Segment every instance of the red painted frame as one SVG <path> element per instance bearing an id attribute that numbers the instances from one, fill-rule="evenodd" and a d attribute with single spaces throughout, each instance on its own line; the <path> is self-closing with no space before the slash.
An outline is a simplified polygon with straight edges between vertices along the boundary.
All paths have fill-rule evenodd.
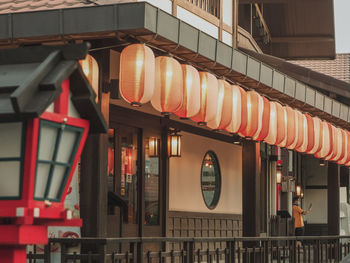
<path id="1" fill-rule="evenodd" d="M 69 78 L 62 83 L 62 92 L 59 97 L 54 103 L 54 112 L 45 112 L 38 118 L 31 119 L 26 122 L 24 165 L 22 179 L 21 200 L 0 200 L 0 217 L 11 217 L 17 218 L 16 224 L 32 224 L 36 222 L 45 225 L 50 224 L 49 221 L 56 220 L 55 225 L 72 225 L 67 221 L 72 221 L 73 225 L 77 225 L 77 222 L 73 223 L 74 219 L 66 221 L 67 216 L 64 207 L 64 201 L 79 159 L 81 154 L 88 134 L 89 126 L 89 121 L 82 119 L 68 116 L 69 94 Z M 64 122 L 68 125 L 84 129 L 69 175 L 67 182 L 60 200 L 60 202 L 51 202 L 49 206 L 45 201 L 34 200 L 34 193 L 36 170 L 40 120 L 45 120 L 60 123 Z M 23 216 L 16 217 L 16 208 L 23 208 Z M 34 217 L 34 208 L 40 208 L 40 213 L 39 217 Z"/>

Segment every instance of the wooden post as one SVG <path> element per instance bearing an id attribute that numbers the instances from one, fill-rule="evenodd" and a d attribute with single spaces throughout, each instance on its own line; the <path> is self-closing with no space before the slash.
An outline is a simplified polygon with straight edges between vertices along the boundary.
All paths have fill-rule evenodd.
<path id="1" fill-rule="evenodd" d="M 327 175 L 328 181 L 328 235 L 339 235 L 340 231 L 339 230 L 340 219 L 339 218 L 339 210 L 340 202 L 339 198 L 340 186 L 340 176 L 339 165 L 336 165 L 338 164 L 332 162 L 328 162 L 328 177 Z"/>
<path id="2" fill-rule="evenodd" d="M 260 144 L 253 141 L 243 141 L 242 160 L 242 167 L 243 187 L 242 192 L 243 196 L 243 237 L 255 237 L 260 235 L 260 192 L 260 167 L 261 163 L 260 154 Z"/>
<path id="3" fill-rule="evenodd" d="M 81 218 L 83 219 L 82 236 L 85 237 L 107 237 L 107 196 L 107 177 L 108 155 L 108 134 L 102 134 L 100 135 L 89 135 L 86 142 L 81 158 L 80 196 L 80 204 Z M 109 82 L 109 50 L 103 50 L 93 54 L 98 63 L 99 69 L 99 102 L 100 108 L 108 125 L 109 119 L 109 93 L 106 88 Z"/>
<path id="4" fill-rule="evenodd" d="M 233 3 L 233 11 L 232 15 L 233 21 L 233 47 L 236 48 L 237 48 L 238 42 L 238 13 L 239 15 L 238 9 L 239 5 L 238 4 L 239 0 L 234 0 Z"/>

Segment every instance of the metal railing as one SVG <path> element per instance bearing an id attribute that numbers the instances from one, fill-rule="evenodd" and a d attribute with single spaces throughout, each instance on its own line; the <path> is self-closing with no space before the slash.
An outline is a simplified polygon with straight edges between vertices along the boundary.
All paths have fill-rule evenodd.
<path id="1" fill-rule="evenodd" d="M 213 15 L 217 17 L 219 17 L 220 13 L 220 0 L 187 0 L 187 1 L 196 6 Z"/>
<path id="2" fill-rule="evenodd" d="M 257 238 L 157 238 L 81 238 L 77 239 L 57 238 L 53 238 L 49 240 L 49 244 L 44 248 L 44 253 L 29 252 L 27 257 L 29 263 L 50 262 L 123 262 L 128 263 L 145 262 L 149 263 L 156 262 L 183 263 L 206 262 L 210 263 L 215 262 L 238 262 L 294 262 L 340 262 L 350 251 L 350 236 L 322 236 L 318 237 L 279 237 Z M 80 251 L 70 252 L 67 248 L 72 244 L 80 248 Z M 58 243 L 60 246 L 60 251 L 53 253 L 50 248 L 53 246 L 57 247 Z M 55 254 L 56 258 L 52 259 Z"/>

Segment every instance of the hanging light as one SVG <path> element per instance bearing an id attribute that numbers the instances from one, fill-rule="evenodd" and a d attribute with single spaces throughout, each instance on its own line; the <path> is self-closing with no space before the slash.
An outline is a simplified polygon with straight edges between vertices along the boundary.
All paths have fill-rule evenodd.
<path id="1" fill-rule="evenodd" d="M 264 102 L 263 98 L 257 92 L 253 91 L 248 91 L 247 94 L 247 124 L 246 129 L 241 132 L 240 135 L 244 137 L 253 138 L 258 136 L 259 135 L 262 128 L 262 118 L 263 114 Z"/>
<path id="2" fill-rule="evenodd" d="M 286 132 L 286 136 L 283 142 L 278 145 L 281 147 L 285 147 L 289 149 L 293 149 L 295 146 L 297 142 L 297 112 L 290 107 L 288 106 L 284 106 L 285 112 Z"/>
<path id="3" fill-rule="evenodd" d="M 121 96 L 128 102 L 133 106 L 139 106 L 150 101 L 153 95 L 155 84 L 155 58 L 153 52 L 150 48 L 143 44 L 135 44 L 127 46 L 121 53 L 120 62 L 120 70 L 119 87 Z"/>
<path id="4" fill-rule="evenodd" d="M 160 56 L 155 59 L 156 76 L 155 79 L 155 87 L 154 94 L 151 100 L 152 106 L 163 114 L 167 115 L 178 110 L 182 106 L 183 98 L 183 76 L 182 69 L 180 63 L 176 60 L 170 57 L 166 56 Z"/>
<path id="5" fill-rule="evenodd" d="M 282 167 L 279 165 L 278 164 L 276 171 L 276 182 L 277 184 L 281 184 L 282 182 Z"/>
<path id="6" fill-rule="evenodd" d="M 308 114 L 305 114 L 305 116 L 307 120 L 307 125 L 306 129 L 307 137 L 307 145 L 305 150 L 304 150 L 300 152 L 305 152 L 307 153 L 311 151 L 314 147 L 315 145 L 315 127 L 313 118 Z M 305 130 L 305 127 L 304 128 Z"/>
<path id="7" fill-rule="evenodd" d="M 230 123 L 232 119 L 232 105 L 233 101 L 232 96 L 232 89 L 230 84 L 224 80 L 220 79 L 219 81 L 218 79 L 218 97 L 217 110 L 216 117 L 210 121 L 208 121 L 207 126 L 212 129 L 217 130 L 222 130 L 226 128 Z"/>
<path id="8" fill-rule="evenodd" d="M 313 138 L 309 137 L 309 131 L 308 126 L 309 124 L 313 124 L 311 116 L 304 114 L 301 114 L 301 120 L 297 120 L 302 122 L 298 125 L 299 130 L 298 131 L 298 141 L 297 145 L 295 149 L 299 152 L 303 152 L 302 153 L 306 152 L 309 142 L 309 140 L 313 140 Z M 302 142 L 299 146 L 300 141 L 299 138 L 302 138 Z M 308 123 L 308 119 L 309 117 L 309 121 Z"/>
<path id="9" fill-rule="evenodd" d="M 296 187 L 296 194 L 297 196 L 301 196 L 301 191 L 302 193 L 301 188 L 301 186 L 299 185 L 297 186 Z"/>
<path id="10" fill-rule="evenodd" d="M 150 137 L 148 141 L 148 156 L 151 157 L 158 157 L 159 155 L 158 139 L 155 137 Z"/>
<path id="11" fill-rule="evenodd" d="M 206 125 L 209 121 L 213 120 L 216 116 L 218 100 L 218 82 L 215 76 L 207 72 L 199 72 L 201 85 L 200 92 L 200 109 L 199 113 L 192 117 L 191 119 L 196 122 L 200 125 Z"/>
<path id="12" fill-rule="evenodd" d="M 236 85 L 231 85 L 232 91 L 232 115 L 231 120 L 228 126 L 225 128 L 227 132 L 233 133 L 237 133 L 241 132 L 246 129 L 247 121 L 247 108 L 246 106 L 247 102 L 247 98 L 246 93 L 240 86 Z"/>
<path id="13" fill-rule="evenodd" d="M 341 129 L 336 127 L 332 125 L 333 143 L 333 149 L 332 154 L 328 156 L 330 161 L 336 161 L 340 160 L 343 156 L 342 157 L 343 137 L 341 131 Z"/>
<path id="14" fill-rule="evenodd" d="M 324 159 L 320 159 L 319 164 L 322 168 L 323 167 L 326 165 L 326 161 Z"/>
<path id="15" fill-rule="evenodd" d="M 348 141 L 347 145 L 346 150 L 347 148 L 346 153 L 347 151 L 347 157 L 345 163 L 346 166 L 350 166 L 350 132 L 346 130 L 345 133 L 346 131 L 347 143 Z"/>
<path id="16" fill-rule="evenodd" d="M 322 159 L 328 156 L 332 151 L 332 146 L 333 148 L 332 141 L 332 129 L 331 125 L 327 122 L 326 121 L 322 121 L 321 130 L 322 128 L 322 142 L 321 149 L 317 152 L 315 154 L 316 157 Z"/>
<path id="17" fill-rule="evenodd" d="M 320 151 L 322 147 L 323 140 L 323 136 L 322 121 L 317 117 L 313 117 L 313 124 L 312 126 L 308 126 L 308 132 L 313 134 L 314 142 L 312 147 L 312 145 L 308 145 L 308 149 L 307 149 L 306 153 L 311 154 L 315 154 L 315 153 Z"/>
<path id="18" fill-rule="evenodd" d="M 168 139 L 168 156 L 171 157 L 181 157 L 181 135 L 180 135 L 176 133 L 172 133 L 174 134 L 169 134 Z"/>
<path id="19" fill-rule="evenodd" d="M 260 141 L 265 139 L 267 136 L 269 131 L 270 117 L 270 102 L 267 98 L 263 97 L 263 101 L 264 107 L 263 105 L 262 122 L 262 127 L 260 132 L 256 135 L 255 135 L 253 139 L 256 141 Z"/>
<path id="20" fill-rule="evenodd" d="M 200 79 L 198 71 L 191 65 L 183 64 L 182 66 L 181 64 L 183 76 L 183 102 L 181 107 L 177 111 L 173 112 L 182 119 L 186 119 L 191 117 L 195 115 L 199 112 L 200 108 Z"/>
<path id="21" fill-rule="evenodd" d="M 305 141 L 307 145 L 307 120 L 305 116 L 299 111 L 296 110 L 297 116 L 296 122 L 297 124 L 297 131 L 296 133 L 297 141 L 294 147 L 292 148 L 295 149 L 299 148 L 303 145 L 304 141 Z M 305 129 L 305 133 L 304 131 Z"/>
<path id="22" fill-rule="evenodd" d="M 348 143 L 349 143 L 347 134 L 345 130 L 341 129 L 342 137 L 342 147 L 341 152 L 342 152 L 340 157 L 337 163 L 343 165 L 345 165 L 346 162 L 348 157 L 348 150 L 347 152 L 348 147 Z"/>
<path id="23" fill-rule="evenodd" d="M 285 110 L 280 103 L 271 101 L 270 104 L 270 118 L 268 136 L 263 140 L 267 143 L 271 145 L 277 145 L 281 143 L 285 139 L 286 133 L 285 111 Z"/>
<path id="24" fill-rule="evenodd" d="M 80 60 L 79 62 L 81 66 L 85 76 L 86 76 L 90 83 L 97 96 L 96 98 L 96 102 L 98 101 L 98 97 L 99 75 L 99 69 L 97 61 L 91 55 L 87 54 L 86 58 L 84 60 Z"/>

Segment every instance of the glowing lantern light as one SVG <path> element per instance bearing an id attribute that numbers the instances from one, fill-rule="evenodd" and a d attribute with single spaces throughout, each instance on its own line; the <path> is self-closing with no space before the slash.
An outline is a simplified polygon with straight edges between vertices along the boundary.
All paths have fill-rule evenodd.
<path id="1" fill-rule="evenodd" d="M 259 141 L 264 140 L 267 136 L 269 131 L 270 117 L 270 102 L 267 98 L 263 97 L 263 104 L 264 102 L 262 117 L 262 128 L 259 134 L 254 137 L 254 140 Z"/>
<path id="2" fill-rule="evenodd" d="M 349 152 L 348 151 L 348 146 L 349 142 L 348 139 L 348 135 L 346 131 L 342 129 L 341 128 L 342 138 L 342 148 L 341 153 L 342 151 L 341 157 L 339 159 L 338 164 L 340 164 L 344 165 L 346 162 L 347 161 Z"/>
<path id="3" fill-rule="evenodd" d="M 298 142 L 295 149 L 300 152 L 306 152 L 309 142 L 310 138 L 311 139 L 313 140 L 314 139 L 308 136 L 313 134 L 314 133 L 309 134 L 308 124 L 312 125 L 313 124 L 311 116 L 304 114 L 299 113 L 301 114 L 301 123 L 299 123 L 298 128 Z M 300 138 L 302 138 L 302 142 L 299 146 L 300 140 Z M 308 123 L 308 119 L 309 117 L 309 121 Z"/>
<path id="4" fill-rule="evenodd" d="M 269 129 L 268 134 L 264 141 L 269 144 L 273 145 L 277 145 L 281 143 L 285 138 L 286 134 L 285 111 L 281 104 L 280 103 L 271 101 L 270 104 L 270 118 Z"/>
<path id="5" fill-rule="evenodd" d="M 322 159 L 326 157 L 331 153 L 333 145 L 332 144 L 332 129 L 331 125 L 327 122 L 326 121 L 322 121 L 322 125 L 320 127 L 322 130 L 323 135 L 322 136 L 322 142 L 321 149 L 317 152 L 315 154 L 316 157 Z"/>
<path id="6" fill-rule="evenodd" d="M 159 152 L 158 139 L 155 137 L 150 137 L 148 143 L 148 156 L 151 157 L 157 157 L 159 156 Z"/>
<path id="7" fill-rule="evenodd" d="M 314 135 L 314 143 L 311 149 L 307 150 L 306 152 L 309 154 L 314 154 L 320 151 L 322 147 L 323 140 L 323 136 L 322 121 L 317 117 L 313 117 L 313 130 L 309 130 L 312 129 L 311 126 L 308 127 L 309 131 L 309 133 L 313 133 Z"/>
<path id="8" fill-rule="evenodd" d="M 154 94 L 151 100 L 152 106 L 163 114 L 168 114 L 176 111 L 182 106 L 183 98 L 183 76 L 182 69 L 180 63 L 176 60 L 170 57 L 165 56 L 161 56 L 156 58 L 156 67 L 155 87 Z"/>
<path id="9" fill-rule="evenodd" d="M 346 167 L 347 166 L 350 166 L 350 132 L 346 130 L 345 132 L 346 132 L 347 141 L 347 145 L 346 149 L 347 155 L 345 162 Z"/>
<path id="10" fill-rule="evenodd" d="M 278 146 L 282 147 L 286 147 L 293 150 L 296 145 L 297 141 L 297 132 L 298 128 L 297 117 L 297 112 L 288 106 L 287 106 L 283 108 L 285 109 L 285 110 L 286 130 L 286 135 L 285 140 Z"/>
<path id="11" fill-rule="evenodd" d="M 200 109 L 199 113 L 192 117 L 192 120 L 196 121 L 200 125 L 205 125 L 216 117 L 218 98 L 218 82 L 215 76 L 207 72 L 199 72 L 200 76 L 200 81 L 201 85 L 200 92 Z"/>
<path id="12" fill-rule="evenodd" d="M 336 161 L 340 160 L 343 156 L 342 152 L 343 142 L 343 138 L 342 134 L 341 129 L 338 128 L 332 125 L 333 146 L 332 153 L 325 158 L 327 160 Z"/>
<path id="13" fill-rule="evenodd" d="M 247 94 L 247 124 L 246 129 L 241 132 L 241 135 L 246 137 L 253 138 L 258 136 L 259 135 L 262 128 L 262 117 L 263 113 L 264 101 L 263 99 L 257 92 L 253 91 L 248 91 Z"/>
<path id="14" fill-rule="evenodd" d="M 128 46 L 121 51 L 120 62 L 120 72 L 119 87 L 121 96 L 128 102 L 135 106 L 139 106 L 150 101 L 153 95 L 155 84 L 155 58 L 153 52 L 150 48 L 143 44 L 134 44 Z"/>
<path id="15" fill-rule="evenodd" d="M 297 196 L 301 196 L 301 186 L 297 185 L 299 186 L 296 186 L 296 194 Z"/>
<path id="16" fill-rule="evenodd" d="M 312 117 L 310 115 L 306 114 L 304 116 L 306 117 L 307 121 L 306 134 L 307 132 L 307 144 L 306 149 L 301 151 L 301 152 L 305 152 L 307 153 L 311 151 L 314 147 L 315 143 L 315 130 L 314 121 Z M 304 128 L 305 130 L 305 127 Z"/>
<path id="17" fill-rule="evenodd" d="M 232 116 L 231 121 L 227 127 L 226 126 L 226 131 L 230 132 L 231 133 L 237 133 L 242 131 L 245 130 L 247 123 L 247 110 L 246 106 L 247 102 L 247 97 L 246 93 L 242 88 L 237 85 L 233 85 L 231 86 L 232 90 Z"/>
<path id="18" fill-rule="evenodd" d="M 297 135 L 296 133 L 297 140 L 296 144 L 293 149 L 295 149 L 300 148 L 303 144 L 305 140 L 307 144 L 307 132 L 308 131 L 304 132 L 304 129 L 307 129 L 307 120 L 305 116 L 299 111 L 296 111 L 297 115 L 297 121 L 296 119 L 297 127 Z"/>
<path id="19" fill-rule="evenodd" d="M 96 101 L 97 103 L 98 99 L 98 94 L 99 72 L 98 64 L 94 58 L 91 55 L 87 54 L 86 58 L 83 60 L 79 61 L 85 76 L 86 76 L 95 92 L 97 94 Z"/>
<path id="20" fill-rule="evenodd" d="M 227 82 L 223 80 L 218 80 L 218 100 L 216 117 L 212 120 L 208 122 L 207 126 L 211 128 L 212 129 L 218 130 L 222 130 L 226 128 L 230 123 L 232 119 L 232 106 L 233 102 L 232 95 L 232 89 L 231 85 Z"/>
<path id="21" fill-rule="evenodd" d="M 181 157 L 181 135 L 179 135 L 175 133 L 176 134 L 170 134 L 168 137 L 168 156 L 171 157 Z"/>
<path id="22" fill-rule="evenodd" d="M 183 103 L 181 107 L 174 113 L 181 118 L 184 119 L 190 118 L 198 113 L 200 109 L 200 80 L 198 71 L 192 66 L 188 65 L 181 65 L 183 74 Z"/>

